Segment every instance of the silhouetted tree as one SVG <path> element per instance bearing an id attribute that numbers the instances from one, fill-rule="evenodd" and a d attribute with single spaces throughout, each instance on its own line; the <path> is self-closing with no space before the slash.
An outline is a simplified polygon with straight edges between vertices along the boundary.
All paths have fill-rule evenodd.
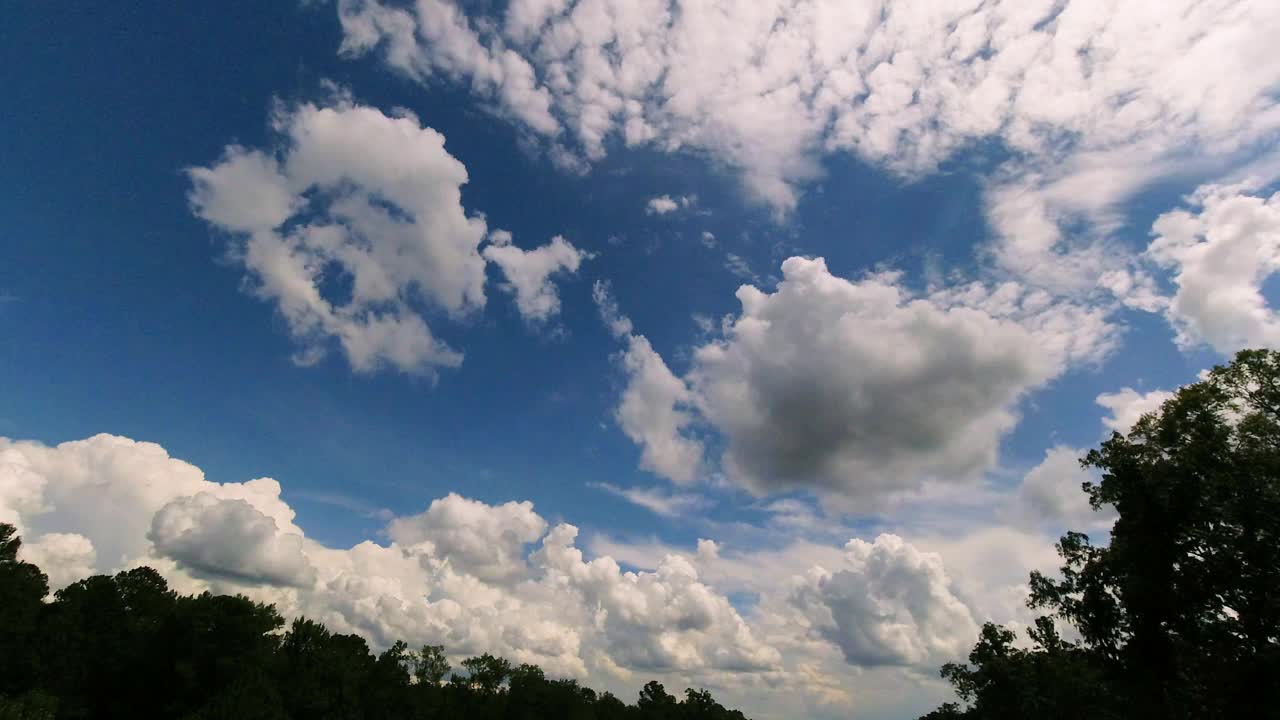
<path id="1" fill-rule="evenodd" d="M 1184 387 L 1156 412 L 1143 416 L 1127 434 L 1115 433 L 1082 460 L 1102 473 L 1100 482 L 1083 484 L 1093 508 L 1114 507 L 1118 515 L 1107 545 L 1094 545 L 1084 533 L 1068 532 L 1056 546 L 1063 563 L 1058 577 L 1032 573 L 1030 607 L 1049 611 L 1080 633 L 1081 644 L 1064 643 L 1047 618 L 1037 622 L 1031 650 L 1014 649 L 1012 633 L 988 624 L 966 665 L 947 664 L 942 672 L 970 707 L 944 706 L 927 718 L 1091 717 L 1232 718 L 1280 716 L 1280 488 L 1280 352 L 1243 350 L 1230 365 L 1213 369 L 1203 381 Z"/>
<path id="2" fill-rule="evenodd" d="M 274 608 L 239 596 L 211 595 L 179 596 L 158 573 L 147 567 L 83 579 L 57 592 L 49 603 L 47 578 L 36 566 L 17 560 L 21 543 L 13 526 L 0 524 L 0 720 L 55 720 L 89 718 L 181 718 L 185 720 L 465 720 L 633 720 L 651 717 L 710 720 L 743 718 L 736 711 L 729 714 L 704 691 L 688 690 L 685 702 L 677 703 L 658 683 L 650 683 L 639 697 L 649 714 L 606 693 L 599 694 L 571 679 L 550 678 L 535 664 L 512 665 L 505 659 L 487 654 L 462 660 L 462 671 L 441 684 L 451 668 L 443 646 L 428 645 L 415 652 L 399 641 L 375 656 L 361 637 L 333 633 L 313 620 L 298 617 L 282 635 L 283 621 Z"/>

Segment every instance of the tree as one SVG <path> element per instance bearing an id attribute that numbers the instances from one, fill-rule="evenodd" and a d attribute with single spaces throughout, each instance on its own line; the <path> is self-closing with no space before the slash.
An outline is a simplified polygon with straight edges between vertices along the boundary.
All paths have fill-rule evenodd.
<path id="1" fill-rule="evenodd" d="M 439 685 L 451 669 L 443 648 L 439 645 L 424 645 L 418 652 L 411 654 L 410 659 L 412 675 L 419 684 Z"/>
<path id="2" fill-rule="evenodd" d="M 495 694 L 511 673 L 511 666 L 507 660 L 486 653 L 480 656 L 468 658 L 462 661 L 462 665 L 468 674 L 468 682 L 470 686 L 484 694 L 490 695 Z"/>
<path id="3" fill-rule="evenodd" d="M 1280 352 L 1243 350 L 1229 366 L 1214 368 L 1203 381 L 1184 387 L 1157 412 L 1146 415 L 1126 434 L 1115 433 L 1083 459 L 1083 465 L 1100 470 L 1101 481 L 1083 485 L 1093 508 L 1114 507 L 1118 515 L 1107 546 L 1094 545 L 1084 533 L 1068 532 L 1056 546 L 1063 563 L 1058 577 L 1032 573 L 1030 607 L 1047 610 L 1079 631 L 1080 646 L 1062 642 L 1047 619 L 1037 624 L 1033 651 L 1014 650 L 1008 632 L 988 626 L 970 658 L 972 667 L 949 665 L 942 672 L 971 707 L 962 717 L 1005 717 L 1003 708 L 1037 700 L 1036 716 L 1065 711 L 1064 704 L 1092 701 L 1097 716 L 1129 717 L 1138 707 L 1144 715 L 1163 718 L 1275 717 L 1280 699 L 1280 569 Z M 935 718 L 960 710 L 941 708 Z"/>
<path id="4" fill-rule="evenodd" d="M 12 693 L 33 683 L 37 660 L 33 653 L 33 633 L 44 599 L 48 593 L 47 577 L 37 566 L 18 560 L 21 541 L 13 525 L 0 523 L 0 695 Z"/>

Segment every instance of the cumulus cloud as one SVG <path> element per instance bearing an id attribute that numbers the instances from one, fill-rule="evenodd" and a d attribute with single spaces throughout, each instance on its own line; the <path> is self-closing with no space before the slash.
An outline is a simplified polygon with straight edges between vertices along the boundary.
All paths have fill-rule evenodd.
<path id="1" fill-rule="evenodd" d="M 1126 387 L 1117 392 L 1100 394 L 1096 399 L 1096 403 L 1109 411 L 1109 415 L 1103 417 L 1102 422 L 1110 430 L 1124 434 L 1129 431 L 1142 415 L 1159 410 L 1165 401 L 1173 397 L 1174 393 L 1168 391 L 1156 390 L 1145 393 L 1141 393 L 1131 388 Z"/>
<path id="2" fill-rule="evenodd" d="M 460 366 L 464 355 L 434 335 L 425 318 L 433 309 L 458 318 L 485 306 L 485 261 L 497 264 L 523 318 L 542 323 L 559 313 L 560 303 L 553 276 L 574 273 L 588 255 L 558 235 L 542 247 L 523 251 L 504 230 L 488 233 L 483 216 L 468 215 L 461 203 L 461 187 L 469 180 L 465 166 L 444 149 L 444 137 L 405 112 L 392 115 L 339 98 L 327 107 L 306 103 L 278 110 L 272 120 L 279 142 L 270 152 L 229 145 L 217 164 L 189 169 L 191 208 L 200 218 L 237 238 L 231 255 L 247 269 L 250 291 L 275 305 L 301 348 L 294 359 L 303 366 L 319 361 L 336 339 L 354 370 L 365 373 L 387 365 L 407 373 L 432 373 L 438 368 Z M 480 246 L 487 236 L 492 241 L 482 252 Z"/>
<path id="3" fill-rule="evenodd" d="M 84 536 L 76 533 L 46 533 L 33 542 L 24 540 L 20 551 L 22 560 L 35 564 L 46 572 L 51 590 L 56 591 L 78 580 L 93 574 L 96 563 L 96 554 L 92 542 Z"/>
<path id="4" fill-rule="evenodd" d="M 545 322 L 560 312 L 560 297 L 552 279 L 554 275 L 576 273 L 582 261 L 591 257 L 560 236 L 556 236 L 546 245 L 526 251 L 512 244 L 510 232 L 496 231 L 490 234 L 491 243 L 482 250 L 484 258 L 498 266 L 506 278 L 505 289 L 514 294 L 519 312 L 526 320 L 537 323 Z"/>
<path id="5" fill-rule="evenodd" d="M 1015 505 L 1023 520 L 1030 527 L 1050 527 L 1060 530 L 1091 531 L 1108 528 L 1114 523 L 1115 515 L 1109 508 L 1095 512 L 1089 504 L 1087 495 L 1081 487 L 1085 481 L 1098 481 L 1096 474 L 1081 467 L 1079 460 L 1085 455 L 1085 450 L 1064 446 L 1056 446 L 1046 451 L 1044 459 L 1027 473 L 1018 490 Z"/>
<path id="6" fill-rule="evenodd" d="M 619 312 L 606 284 L 597 281 L 593 295 L 603 319 L 612 332 L 626 343 L 626 348 L 620 355 L 620 363 L 628 381 L 614 416 L 624 433 L 642 449 L 641 467 L 680 483 L 688 483 L 695 479 L 702 464 L 704 449 L 702 442 L 688 433 L 695 419 L 692 407 L 694 397 L 685 381 L 675 375 L 643 335 L 633 334 L 631 321 Z"/>
<path id="7" fill-rule="evenodd" d="M 531 557 L 555 580 L 568 584 L 586 607 L 594 609 L 612 641 L 608 653 L 621 665 L 642 669 L 694 669 L 708 665 L 736 671 L 765 670 L 780 663 L 778 651 L 758 641 L 745 621 L 726 599 L 699 581 L 697 571 L 691 563 L 678 556 L 663 557 L 654 573 L 622 572 L 616 562 L 607 556 L 586 562 L 573 542 L 579 532 L 575 526 L 563 524 L 556 527 L 544 538 L 542 548 Z"/>
<path id="8" fill-rule="evenodd" d="M 304 552 L 302 535 L 281 533 L 274 520 L 242 499 L 219 499 L 206 491 L 190 496 L 176 498 L 165 505 L 154 515 L 148 537 L 157 552 L 172 559 L 197 574 L 223 575 L 249 582 L 304 586 L 314 583 L 316 574 Z"/>
<path id="9" fill-rule="evenodd" d="M 414 643 L 442 643 L 458 654 L 493 652 L 520 662 L 535 662 L 553 673 L 581 677 L 631 668 L 705 675 L 771 669 L 779 663 L 778 651 L 758 637 L 724 595 L 702 582 L 689 562 L 674 556 L 652 571 L 623 572 L 611 557 L 586 560 L 575 544 L 577 529 L 563 524 L 551 529 L 528 501 L 491 505 L 452 494 L 434 501 L 422 514 L 395 518 L 386 526 L 387 546 L 366 541 L 349 548 L 328 548 L 305 536 L 271 478 L 238 483 L 211 483 L 197 467 L 169 456 L 160 446 L 105 434 L 52 447 L 0 438 L 0 517 L 18 522 L 24 537 L 23 557 L 41 563 L 57 588 L 87 575 L 146 564 L 157 568 L 182 591 L 239 592 L 275 605 L 287 616 L 308 615 L 338 631 L 359 633 L 384 646 L 399 638 Z"/>
<path id="10" fill-rule="evenodd" d="M 896 535 L 882 534 L 870 543 L 855 538 L 846 545 L 844 564 L 833 572 L 817 566 L 792 588 L 791 602 L 804 614 L 813 630 L 839 646 L 848 662 L 857 665 L 901 664 L 922 666 L 962 655 L 971 644 L 978 628 L 970 609 L 954 595 L 941 558 L 937 554 L 922 552 Z"/>
<path id="11" fill-rule="evenodd" d="M 395 542 L 406 546 L 429 542 L 438 557 L 455 563 L 480 579 L 492 582 L 506 582 L 519 578 L 524 571 L 524 547 L 542 537 L 546 530 L 546 522 L 535 513 L 531 502 L 510 502 L 497 506 L 491 506 L 453 494 L 433 501 L 426 511 L 419 515 L 394 519 L 388 526 L 389 535 Z"/>
<path id="12" fill-rule="evenodd" d="M 792 258 L 782 263 L 783 279 L 772 294 L 747 285 L 737 291 L 743 312 L 725 328 L 724 336 L 697 349 L 688 379 L 698 410 L 727 441 L 723 463 L 730 476 L 757 493 L 807 487 L 864 503 L 928 482 L 971 478 L 994 465 L 1000 438 L 1015 424 L 1017 399 L 1063 372 L 1069 363 L 1097 358 L 1112 345 L 1112 330 L 1097 312 L 1062 304 L 1010 284 L 996 288 L 973 285 L 921 297 L 904 290 L 890 274 L 851 281 L 831 275 L 822 259 Z"/>
<path id="13" fill-rule="evenodd" d="M 581 549 L 576 526 L 548 523 L 527 501 L 493 505 L 453 495 L 437 499 L 421 514 L 391 519 L 385 530 L 386 545 L 365 541 L 348 548 L 329 548 L 304 535 L 273 479 L 218 484 L 154 444 L 101 435 L 56 446 L 0 439 L 0 513 L 23 527 L 24 557 L 41 563 L 59 587 L 92 572 L 108 572 L 144 564 L 155 567 L 183 592 L 238 592 L 275 605 L 287 616 L 307 615 L 340 632 L 358 632 L 380 647 L 402 638 L 412 644 L 441 643 L 460 655 L 491 652 L 632 694 L 634 681 L 651 678 L 713 687 L 724 697 L 757 699 L 778 718 L 795 713 L 768 700 L 778 685 L 809 687 L 831 702 L 866 701 L 886 686 L 915 685 L 917 673 L 963 656 L 974 639 L 978 619 L 1025 623 L 1026 570 L 1054 567 L 1050 538 L 1009 528 L 988 528 L 944 538 L 895 533 L 833 545 L 789 534 L 786 544 L 743 546 L 702 537 L 693 548 L 591 542 L 592 558 Z M 799 509 L 777 505 L 770 512 L 798 515 Z M 946 695 L 939 682 L 922 691 Z M 751 597 L 745 607 L 730 597 Z"/>
<path id="14" fill-rule="evenodd" d="M 482 217 L 468 216 L 461 204 L 460 187 L 468 181 L 465 167 L 444 149 L 444 136 L 407 115 L 389 116 L 378 110 L 341 100 L 327 108 L 308 104 L 278 111 L 273 123 L 281 142 L 273 153 L 230 146 L 216 165 L 189 169 L 192 211 L 214 226 L 237 235 L 241 242 L 233 253 L 249 273 L 253 293 L 275 304 L 303 349 L 297 357 L 306 365 L 317 360 L 326 350 L 325 340 L 338 339 L 353 369 L 367 372 L 385 364 L 410 373 L 460 365 L 463 355 L 433 335 L 419 309 L 426 304 L 457 316 L 484 305 L 484 261 L 478 249 L 487 231 Z"/>
<path id="15" fill-rule="evenodd" d="M 1177 289 L 1167 307 L 1166 316 L 1177 332 L 1176 340 L 1183 349 L 1205 344 L 1225 356 L 1245 347 L 1275 347 L 1280 344 L 1280 315 L 1268 303 L 1262 292 L 1263 282 L 1280 270 L 1280 192 L 1267 197 L 1250 194 L 1248 186 L 1211 186 L 1200 187 L 1190 198 L 1192 207 L 1162 214 L 1153 225 L 1155 237 L 1145 255 L 1156 264 L 1170 270 Z"/>

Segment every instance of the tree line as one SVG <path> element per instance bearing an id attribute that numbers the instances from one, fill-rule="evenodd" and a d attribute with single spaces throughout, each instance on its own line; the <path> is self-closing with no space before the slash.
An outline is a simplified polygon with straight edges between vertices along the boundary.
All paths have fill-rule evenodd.
<path id="1" fill-rule="evenodd" d="M 84 579 L 56 592 L 49 601 L 47 577 L 37 566 L 17 559 L 21 541 L 12 525 L 0 524 L 0 720 L 51 720 L 93 718 L 158 718 L 264 720 L 418 720 L 747 720 L 741 712 L 724 708 L 705 690 L 686 689 L 683 698 L 672 697 L 659 682 L 649 682 L 630 706 L 608 692 L 598 693 L 572 679 L 551 679 L 535 664 L 514 665 L 489 653 L 461 661 L 461 672 L 453 672 L 443 647 L 429 645 L 413 651 L 402 641 L 375 655 L 360 636 L 334 633 L 313 620 L 298 618 L 287 627 L 275 608 L 240 596 L 202 594 L 188 597 L 174 592 L 154 569 L 146 567 Z"/>

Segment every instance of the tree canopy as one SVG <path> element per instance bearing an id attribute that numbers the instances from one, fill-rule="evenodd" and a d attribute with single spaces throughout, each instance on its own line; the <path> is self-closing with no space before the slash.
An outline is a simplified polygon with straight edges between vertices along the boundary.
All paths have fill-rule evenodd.
<path id="1" fill-rule="evenodd" d="M 1113 507 L 1118 515 L 1106 545 L 1095 545 L 1085 533 L 1069 532 L 1056 545 L 1062 564 L 1056 576 L 1032 572 L 1029 607 L 1048 612 L 1030 632 L 1031 647 L 1016 648 L 1014 633 L 988 623 L 965 664 L 948 664 L 941 670 L 966 706 L 948 703 L 924 718 L 1225 718 L 1280 717 L 1280 352 L 1257 350 L 1240 352 L 1230 365 L 1215 368 L 1201 381 L 1183 388 L 1157 411 L 1143 416 L 1127 434 L 1115 433 L 1081 461 L 1100 472 L 1100 481 L 1082 486 L 1094 508 Z M 1055 619 L 1079 639 L 1066 642 L 1055 627 Z"/>

